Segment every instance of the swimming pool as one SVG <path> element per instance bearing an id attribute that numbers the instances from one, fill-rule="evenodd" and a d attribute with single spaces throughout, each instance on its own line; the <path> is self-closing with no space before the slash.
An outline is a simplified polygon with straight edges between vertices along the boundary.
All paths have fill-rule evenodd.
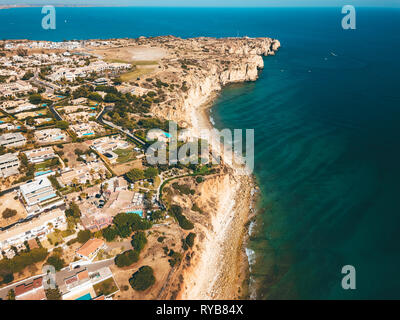
<path id="1" fill-rule="evenodd" d="M 53 171 L 51 170 L 46 170 L 48 171 L 43 171 L 37 172 L 36 171 L 35 176 L 40 176 L 45 174 L 50 173 Z"/>
<path id="2" fill-rule="evenodd" d="M 92 135 L 95 133 L 84 133 L 83 136 L 87 136 Z"/>
<path id="3" fill-rule="evenodd" d="M 136 210 L 132 211 L 129 211 L 125 213 L 132 214 L 137 214 L 141 216 L 142 218 L 143 216 L 143 211 L 141 210 Z"/>
<path id="4" fill-rule="evenodd" d="M 76 299 L 77 300 L 91 300 L 92 297 L 91 297 L 90 293 L 88 293 Z"/>

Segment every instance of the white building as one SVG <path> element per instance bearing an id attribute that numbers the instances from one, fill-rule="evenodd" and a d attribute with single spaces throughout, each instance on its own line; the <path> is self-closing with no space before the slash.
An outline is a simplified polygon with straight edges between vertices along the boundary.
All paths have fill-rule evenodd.
<path id="1" fill-rule="evenodd" d="M 113 151 L 117 149 L 126 149 L 130 147 L 130 144 L 126 141 L 125 141 L 118 136 L 114 136 L 110 137 L 105 137 L 97 139 L 92 141 L 91 148 L 102 154 Z"/>
<path id="2" fill-rule="evenodd" d="M 66 140 L 66 136 L 64 132 L 60 129 L 56 128 L 50 128 L 52 129 L 48 129 L 37 131 L 36 130 L 34 134 L 37 141 L 42 143 L 46 143 L 59 141 L 61 142 Z"/>
<path id="3" fill-rule="evenodd" d="M 25 145 L 27 140 L 26 139 L 20 132 L 15 132 L 17 133 L 6 133 L 0 136 L 0 145 L 5 147 L 8 148 L 17 147 Z"/>
<path id="4" fill-rule="evenodd" d="M 17 153 L 6 153 L 8 154 L 1 155 L 0 158 L 0 177 L 6 178 L 12 175 L 18 174 L 19 172 L 18 167 L 19 169 L 20 162 L 18 158 Z"/>
<path id="5" fill-rule="evenodd" d="M 34 218 L 30 221 L 19 224 L 9 229 L 0 232 L 0 250 L 5 250 L 12 246 L 16 246 L 23 244 L 24 242 L 37 237 L 41 240 L 45 239 L 47 235 L 52 231 L 52 227 L 60 230 L 64 230 L 67 228 L 67 224 L 64 212 L 58 208 L 47 213 L 42 214 L 38 217 Z"/>
<path id="6" fill-rule="evenodd" d="M 56 156 L 52 147 L 43 147 L 43 148 L 26 151 L 24 152 L 31 163 L 39 163 L 56 157 Z"/>
<path id="7" fill-rule="evenodd" d="M 57 194 L 48 178 L 44 176 L 38 177 L 31 181 L 25 184 L 20 187 L 20 195 L 28 214 L 28 217 L 42 212 L 46 210 L 53 209 L 64 204 L 63 199 L 59 196 Z"/>

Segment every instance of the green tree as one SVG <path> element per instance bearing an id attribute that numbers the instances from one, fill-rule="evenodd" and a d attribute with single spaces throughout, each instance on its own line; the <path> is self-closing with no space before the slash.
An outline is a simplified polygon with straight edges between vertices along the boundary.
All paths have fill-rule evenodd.
<path id="1" fill-rule="evenodd" d="M 155 278 L 154 276 L 153 269 L 149 266 L 143 266 L 136 272 L 135 272 L 129 280 L 131 287 L 135 290 L 139 291 L 143 291 L 147 289 L 152 286 L 155 282 Z"/>
<path id="2" fill-rule="evenodd" d="M 84 243 L 85 243 L 90 239 L 92 235 L 90 231 L 88 230 L 82 230 L 78 232 L 78 237 L 77 235 L 78 241 L 78 242 L 83 244 Z"/>
<path id="3" fill-rule="evenodd" d="M 12 289 L 8 291 L 7 300 L 15 300 L 15 293 L 14 289 Z"/>
<path id="4" fill-rule="evenodd" d="M 65 209 L 65 214 L 67 217 L 71 216 L 75 218 L 80 218 L 81 216 L 81 212 L 78 205 L 74 202 L 71 202 L 70 206 L 66 211 Z"/>
<path id="5" fill-rule="evenodd" d="M 96 92 L 93 92 L 89 94 L 88 97 L 91 100 L 98 102 L 102 102 L 103 100 L 101 95 Z"/>
<path id="6" fill-rule="evenodd" d="M 105 239 L 107 242 L 111 242 L 118 236 L 118 232 L 115 227 L 109 226 L 108 227 L 102 230 L 102 235 Z"/>
<path id="7" fill-rule="evenodd" d="M 62 300 L 62 295 L 60 291 L 59 290 L 58 286 L 55 286 L 57 287 L 53 289 L 49 289 L 45 290 L 45 292 L 47 300 Z"/>
<path id="8" fill-rule="evenodd" d="M 188 220 L 182 213 L 183 211 L 181 207 L 177 205 L 172 205 L 169 211 L 176 219 L 182 229 L 187 230 L 193 229 L 194 227 L 193 223 Z"/>
<path id="9" fill-rule="evenodd" d="M 27 71 L 21 79 L 23 80 L 27 80 L 31 79 L 34 75 L 32 72 L 28 71 L 28 73 Z"/>
<path id="10" fill-rule="evenodd" d="M 60 120 L 62 121 L 56 121 L 55 125 L 57 129 L 58 128 L 64 130 L 68 129 L 69 125 L 70 124 L 66 121 Z"/>
<path id="11" fill-rule="evenodd" d="M 141 252 L 147 243 L 147 239 L 146 234 L 142 231 L 138 231 L 132 236 L 132 240 L 131 243 L 132 247 L 139 252 Z"/>
<path id="12" fill-rule="evenodd" d="M 41 95 L 36 93 L 37 94 L 33 94 L 29 96 L 29 102 L 33 104 L 37 104 L 36 105 L 41 103 L 42 101 L 42 97 Z"/>
<path id="13" fill-rule="evenodd" d="M 191 232 L 191 234 L 190 232 L 184 240 L 183 243 L 183 247 L 186 251 L 189 248 L 193 247 L 195 238 L 196 236 L 196 234 Z"/>
<path id="14" fill-rule="evenodd" d="M 158 174 L 158 169 L 154 167 L 151 167 L 147 168 L 144 172 L 144 177 L 147 179 L 154 179 Z"/>
<path id="15" fill-rule="evenodd" d="M 59 271 L 66 265 L 64 260 L 62 259 L 57 255 L 52 255 L 54 256 L 50 256 L 47 260 L 47 264 L 50 265 L 54 266 L 55 270 L 58 271 Z"/>
<path id="16" fill-rule="evenodd" d="M 138 261 L 139 259 L 139 252 L 133 250 L 129 250 L 117 255 L 114 260 L 115 264 L 119 267 L 121 268 L 124 267 L 129 266 Z"/>

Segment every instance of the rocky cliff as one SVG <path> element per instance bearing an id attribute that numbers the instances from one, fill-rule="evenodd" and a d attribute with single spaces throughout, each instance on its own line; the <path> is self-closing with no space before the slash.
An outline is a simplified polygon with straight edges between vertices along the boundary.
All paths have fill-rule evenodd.
<path id="1" fill-rule="evenodd" d="M 181 125 L 190 127 L 194 125 L 192 118 L 193 110 L 201 106 L 209 99 L 212 94 L 221 90 L 223 86 L 232 83 L 250 81 L 254 81 L 258 78 L 259 72 L 264 66 L 264 62 L 262 56 L 274 55 L 280 46 L 280 41 L 267 38 L 256 38 L 258 39 L 245 38 L 213 39 L 215 42 L 205 41 L 201 41 L 201 38 L 188 43 L 183 49 L 188 58 L 179 59 L 179 61 L 189 61 L 191 67 L 180 70 L 178 77 L 181 81 L 181 90 L 179 90 L 169 97 L 168 103 L 162 103 L 153 107 L 153 113 L 161 116 L 165 118 L 179 122 Z M 169 64 L 174 64 L 172 58 Z M 168 60 L 164 62 L 168 65 Z M 174 72 L 177 72 L 176 67 Z"/>

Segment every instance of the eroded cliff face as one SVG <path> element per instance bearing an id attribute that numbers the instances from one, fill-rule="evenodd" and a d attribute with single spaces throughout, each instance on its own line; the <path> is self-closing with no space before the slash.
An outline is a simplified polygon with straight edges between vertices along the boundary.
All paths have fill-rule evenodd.
<path id="1" fill-rule="evenodd" d="M 227 41 L 215 47 L 213 54 L 208 53 L 201 61 L 200 67 L 189 71 L 185 70 L 179 74 L 183 84 L 182 89 L 177 91 L 170 99 L 168 104 L 162 104 L 154 106 L 152 110 L 154 114 L 160 115 L 166 119 L 173 120 L 185 127 L 190 127 L 194 125 L 192 117 L 193 109 L 198 108 L 206 102 L 212 94 L 221 90 L 226 84 L 258 80 L 260 69 L 264 69 L 264 62 L 262 56 L 274 55 L 280 46 L 279 41 L 268 38 L 251 39 L 249 38 L 242 38 L 238 39 L 223 39 Z M 204 55 L 203 51 L 200 56 Z"/>

